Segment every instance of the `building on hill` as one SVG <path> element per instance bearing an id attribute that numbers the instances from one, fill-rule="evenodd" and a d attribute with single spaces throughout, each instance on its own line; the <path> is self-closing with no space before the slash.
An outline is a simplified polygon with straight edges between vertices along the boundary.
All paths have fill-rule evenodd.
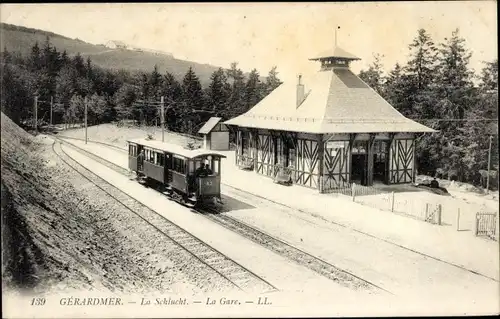
<path id="1" fill-rule="evenodd" d="M 411 183 L 415 178 L 415 139 L 417 134 L 435 131 L 405 117 L 351 71 L 349 67 L 351 62 L 360 59 L 352 54 L 336 46 L 333 51 L 326 52 L 309 60 L 320 61 L 320 71 L 308 79 L 298 76 L 298 83 L 283 83 L 249 111 L 224 123 L 236 128 L 236 164 L 241 167 L 251 168 L 260 174 L 275 177 L 281 167 L 289 167 L 293 183 L 318 189 L 322 192 L 348 186 L 353 183 L 371 186 L 376 180 L 386 184 Z"/>
<path id="2" fill-rule="evenodd" d="M 113 49 L 127 49 L 128 47 L 126 43 L 119 41 L 111 40 L 106 43 L 106 47 Z"/>

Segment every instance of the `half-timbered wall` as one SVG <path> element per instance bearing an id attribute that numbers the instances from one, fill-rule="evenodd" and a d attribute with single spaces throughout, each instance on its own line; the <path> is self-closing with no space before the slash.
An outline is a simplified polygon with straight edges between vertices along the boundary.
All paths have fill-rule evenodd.
<path id="1" fill-rule="evenodd" d="M 389 183 L 392 184 L 409 183 L 413 181 L 414 159 L 414 147 L 415 143 L 414 139 L 394 139 L 390 147 L 389 164 Z"/>
<path id="2" fill-rule="evenodd" d="M 237 130 L 236 147 L 236 164 L 239 165 L 241 161 L 245 158 L 250 158 L 255 159 L 255 140 L 253 136 L 252 132 L 245 130 Z"/>
<path id="3" fill-rule="evenodd" d="M 350 159 L 349 146 L 349 141 L 337 141 L 331 142 L 324 142 L 323 176 L 323 191 L 326 192 L 336 188 L 349 186 L 350 180 L 350 167 L 349 163 Z"/>
<path id="4" fill-rule="evenodd" d="M 274 176 L 274 138 L 270 135 L 259 134 L 257 141 L 257 172 L 264 175 L 270 176 Z"/>
<path id="5" fill-rule="evenodd" d="M 320 160 L 318 142 L 314 140 L 297 139 L 296 160 L 295 170 L 294 177 L 294 183 L 314 188 L 318 188 L 319 170 L 319 162 Z"/>

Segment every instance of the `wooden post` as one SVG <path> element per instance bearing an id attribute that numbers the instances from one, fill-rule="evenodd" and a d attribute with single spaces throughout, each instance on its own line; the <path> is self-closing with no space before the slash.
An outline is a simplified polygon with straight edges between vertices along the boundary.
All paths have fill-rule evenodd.
<path id="1" fill-rule="evenodd" d="M 164 98 L 165 97 L 161 96 L 161 116 L 160 123 L 161 121 L 162 138 L 162 142 L 164 142 Z"/>
<path id="2" fill-rule="evenodd" d="M 375 134 L 371 133 L 369 136 L 366 155 L 367 156 L 366 177 L 366 185 L 369 186 L 373 185 L 373 174 L 374 158 L 374 154 Z"/>
<path id="3" fill-rule="evenodd" d="M 427 221 L 428 216 L 429 212 L 429 203 L 426 203 L 425 215 L 425 219 L 423 220 Z"/>
<path id="4" fill-rule="evenodd" d="M 395 196 L 395 192 L 393 190 L 391 193 L 391 212 L 394 212 Z"/>
<path id="5" fill-rule="evenodd" d="M 50 126 L 52 126 L 53 122 L 53 96 L 51 96 L 50 107 Z"/>
<path id="6" fill-rule="evenodd" d="M 352 183 L 351 193 L 352 195 L 352 201 L 355 202 L 355 192 L 356 186 L 355 188 L 356 184 L 354 183 Z"/>
<path id="7" fill-rule="evenodd" d="M 323 194 L 323 175 L 324 155 L 324 149 L 323 134 L 319 134 L 321 135 L 318 135 L 318 144 L 319 142 L 318 149 L 319 164 L 318 171 L 318 184 L 319 192 Z"/>
<path id="8" fill-rule="evenodd" d="M 488 162 L 487 176 L 487 180 L 486 193 L 490 192 L 489 191 L 489 187 L 490 175 L 491 155 L 491 151 L 492 143 L 493 136 L 490 135 L 489 141 L 489 145 Z"/>
<path id="9" fill-rule="evenodd" d="M 85 127 L 85 144 L 87 144 L 87 135 L 88 137 L 87 132 L 87 97 L 85 97 L 84 100 L 85 116 L 84 115 Z"/>
<path id="10" fill-rule="evenodd" d="M 442 218 L 441 220 L 442 210 L 442 205 L 440 204 L 438 204 L 437 219 L 437 224 L 440 225 L 442 224 Z"/>
<path id="11" fill-rule="evenodd" d="M 416 179 L 416 151 L 417 143 L 416 134 L 414 134 L 413 137 L 413 165 L 412 172 L 413 170 L 412 179 L 412 183 L 415 183 Z"/>
<path id="12" fill-rule="evenodd" d="M 459 222 L 460 224 L 460 208 L 458 208 L 457 219 L 457 231 L 461 230 L 460 229 L 459 224 L 460 226 Z"/>
<path id="13" fill-rule="evenodd" d="M 389 140 L 386 145 L 386 149 L 385 176 L 385 180 L 386 184 L 391 184 L 391 165 L 392 161 L 391 154 L 392 145 L 394 141 L 395 135 L 395 133 L 389 133 Z"/>
<path id="14" fill-rule="evenodd" d="M 357 133 L 350 133 L 349 136 L 349 150 L 348 157 L 349 169 L 348 167 L 349 173 L 349 182 L 353 181 L 352 180 L 352 152 L 353 146 Z"/>
<path id="15" fill-rule="evenodd" d="M 476 237 L 478 234 L 479 220 L 479 216 L 477 212 L 476 215 L 474 226 L 474 233 Z"/>
<path id="16" fill-rule="evenodd" d="M 37 127 L 38 122 L 38 118 L 37 114 L 38 108 L 38 96 L 35 96 L 34 99 L 34 129 L 36 134 L 37 132 L 37 131 L 38 125 Z"/>

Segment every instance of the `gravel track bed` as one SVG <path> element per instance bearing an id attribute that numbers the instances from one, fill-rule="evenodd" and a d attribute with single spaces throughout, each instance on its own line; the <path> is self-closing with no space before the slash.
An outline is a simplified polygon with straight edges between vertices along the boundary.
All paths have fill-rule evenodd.
<path id="1" fill-rule="evenodd" d="M 336 282 L 341 285 L 355 290 L 362 289 L 367 290 L 374 289 L 383 289 L 354 275 L 340 269 L 324 261 L 271 236 L 260 231 L 233 218 L 219 214 L 209 214 L 202 215 L 233 231 L 275 252 L 280 255 L 292 260 L 300 265 L 308 268 L 327 278 Z M 88 156 L 118 172 L 129 176 L 131 175 L 129 171 L 96 155 L 84 150 L 79 149 Z M 107 143 L 100 143 L 111 147 Z"/>
<path id="2" fill-rule="evenodd" d="M 171 242 L 180 247 L 190 256 L 193 263 L 201 264 L 219 275 L 221 281 L 225 281 L 229 284 L 237 287 L 245 291 L 259 291 L 259 292 L 276 290 L 276 288 L 210 246 L 160 215 L 149 208 L 93 174 L 90 173 L 79 165 L 75 164 L 74 166 L 80 173 L 89 178 L 96 184 L 103 188 L 108 194 L 112 196 L 118 201 L 155 226 L 149 225 L 153 228 L 160 238 L 168 236 Z M 140 222 L 147 223 L 137 216 L 130 212 L 130 214 L 135 216 Z M 117 168 L 117 166 L 108 162 L 108 167 L 113 166 Z M 100 162 L 106 163 L 102 158 Z M 91 153 L 85 152 L 86 155 Z M 98 157 L 94 155 L 92 158 Z"/>
<path id="3" fill-rule="evenodd" d="M 372 289 L 377 288 L 382 289 L 362 279 L 340 269 L 324 261 L 286 243 L 253 227 L 226 215 L 218 214 L 208 213 L 202 215 L 225 227 L 273 251 L 282 256 L 294 261 L 300 265 L 310 269 L 327 278 L 336 282 L 341 285 L 355 290 L 362 289 Z"/>

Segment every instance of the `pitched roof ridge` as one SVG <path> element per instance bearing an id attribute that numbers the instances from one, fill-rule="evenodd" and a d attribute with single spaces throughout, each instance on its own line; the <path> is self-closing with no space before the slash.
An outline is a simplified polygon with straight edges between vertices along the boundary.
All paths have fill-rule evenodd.
<path id="1" fill-rule="evenodd" d="M 383 97 L 375 90 L 369 85 L 364 81 L 357 75 L 349 69 L 348 71 L 354 75 L 357 78 L 364 84 L 366 85 L 368 89 L 369 89 L 380 98 L 384 101 L 386 105 L 394 111 L 401 117 L 408 120 L 411 120 L 407 118 L 402 114 L 395 108 Z"/>

